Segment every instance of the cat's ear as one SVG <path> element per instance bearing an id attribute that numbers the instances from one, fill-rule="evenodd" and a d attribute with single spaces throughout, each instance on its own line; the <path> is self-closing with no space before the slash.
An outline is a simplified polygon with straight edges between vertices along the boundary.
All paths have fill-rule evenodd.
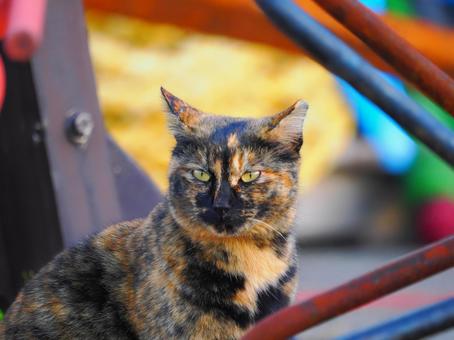
<path id="1" fill-rule="evenodd" d="M 162 87 L 161 86 L 161 91 L 166 110 L 168 113 L 168 120 L 169 128 L 176 137 L 179 135 L 191 133 L 197 128 L 201 118 L 204 115 L 198 110 L 172 94 Z"/>
<path id="2" fill-rule="evenodd" d="M 308 104 L 304 100 L 299 100 L 285 110 L 279 113 L 265 119 L 261 132 L 265 138 L 270 138 L 275 140 L 284 145 L 289 147 L 297 152 L 299 152 L 303 142 L 303 136 L 302 134 L 303 126 L 308 108 Z"/>

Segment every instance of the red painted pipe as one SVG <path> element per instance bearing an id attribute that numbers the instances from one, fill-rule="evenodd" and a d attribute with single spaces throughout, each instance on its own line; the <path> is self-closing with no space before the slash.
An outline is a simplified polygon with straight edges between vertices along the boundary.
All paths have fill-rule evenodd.
<path id="1" fill-rule="evenodd" d="M 425 57 L 404 39 L 397 34 L 382 21 L 380 17 L 356 0 L 313 0 L 341 24 L 343 25 L 370 47 L 408 81 L 414 85 L 454 116 L 454 80 L 446 74 L 434 64 Z"/>
<path id="2" fill-rule="evenodd" d="M 318 324 L 407 286 L 454 266 L 454 235 L 418 250 L 392 262 L 376 270 L 366 274 L 329 291 L 318 295 L 302 303 L 288 307 L 268 317 L 261 321 L 245 335 L 244 340 L 274 340 L 285 339 Z"/>
<path id="3" fill-rule="evenodd" d="M 9 11 L 10 1 L 12 0 L 0 0 L 0 39 L 4 39 L 3 38 L 5 34 L 8 22 Z"/>
<path id="4" fill-rule="evenodd" d="M 4 48 L 6 53 L 10 59 L 17 61 L 25 61 L 29 59 L 40 44 L 42 37 L 44 23 L 44 19 L 47 0 L 10 0 L 10 5 L 8 22 L 5 35 Z"/>

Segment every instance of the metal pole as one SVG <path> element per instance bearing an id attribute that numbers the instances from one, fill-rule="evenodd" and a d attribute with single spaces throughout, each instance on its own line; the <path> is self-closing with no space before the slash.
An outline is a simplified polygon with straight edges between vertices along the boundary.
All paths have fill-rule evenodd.
<path id="1" fill-rule="evenodd" d="M 450 328 L 454 326 L 454 296 L 444 301 L 440 302 L 410 313 L 390 321 L 385 322 L 365 330 L 337 338 L 336 340 L 360 340 L 371 339 L 375 340 L 398 339 L 409 339 L 416 340 L 426 336 L 435 334 Z"/>
<path id="2" fill-rule="evenodd" d="M 397 90 L 384 79 L 379 72 L 344 43 L 309 16 L 290 0 L 256 0 L 257 3 L 275 24 L 280 29 L 296 42 L 299 46 L 303 48 L 316 60 L 326 68 L 344 79 L 360 92 L 370 99 L 386 112 L 404 128 L 424 143 L 448 163 L 454 166 L 454 132 L 442 124 L 407 96 Z"/>
<path id="3" fill-rule="evenodd" d="M 250 331 L 245 335 L 244 340 L 273 340 L 284 339 L 341 314 L 345 313 L 365 304 L 454 266 L 454 235 L 443 240 L 418 250 L 375 270 L 299 304 L 284 309 L 262 320 Z"/>
<path id="4" fill-rule="evenodd" d="M 454 116 L 454 80 L 451 78 L 418 51 L 405 40 L 398 35 L 383 22 L 380 17 L 356 0 L 313 0 L 340 23 L 348 29 L 370 47 L 388 63 L 392 66 L 408 81 L 414 85 Z"/>

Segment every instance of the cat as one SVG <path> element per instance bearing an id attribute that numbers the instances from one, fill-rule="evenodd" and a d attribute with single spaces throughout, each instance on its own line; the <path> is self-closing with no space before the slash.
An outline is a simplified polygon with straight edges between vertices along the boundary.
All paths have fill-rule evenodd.
<path id="1" fill-rule="evenodd" d="M 255 322 L 289 304 L 294 297 L 297 279 L 297 267 L 295 242 L 292 230 L 297 193 L 301 146 L 303 142 L 302 129 L 308 105 L 300 100 L 279 114 L 259 119 L 245 119 L 210 115 L 197 110 L 161 87 L 170 129 L 176 140 L 169 167 L 169 189 L 165 197 L 146 218 L 117 224 L 63 252 L 42 269 L 24 287 L 5 315 L 4 324 L 6 339 L 239 339 Z"/>

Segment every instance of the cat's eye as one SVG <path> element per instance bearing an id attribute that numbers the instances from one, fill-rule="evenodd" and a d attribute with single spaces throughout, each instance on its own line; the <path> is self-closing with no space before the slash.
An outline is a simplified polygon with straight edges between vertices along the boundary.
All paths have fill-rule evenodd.
<path id="1" fill-rule="evenodd" d="M 253 181 L 257 179 L 260 175 L 260 171 L 247 171 L 241 176 L 241 180 L 246 183 L 252 182 Z"/>
<path id="2" fill-rule="evenodd" d="M 202 170 L 193 170 L 193 172 L 192 173 L 195 178 L 203 182 L 207 182 L 209 181 L 211 177 L 210 174 Z"/>

